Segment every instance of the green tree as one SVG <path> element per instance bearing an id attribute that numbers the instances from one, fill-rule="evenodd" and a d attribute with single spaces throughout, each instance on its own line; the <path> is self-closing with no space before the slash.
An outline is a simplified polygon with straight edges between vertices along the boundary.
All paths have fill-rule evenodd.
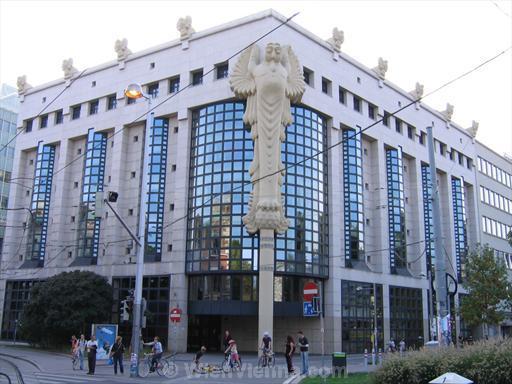
<path id="1" fill-rule="evenodd" d="M 512 307 L 512 285 L 507 278 L 507 270 L 503 260 L 496 258 L 492 249 L 487 247 L 480 247 L 469 255 L 466 262 L 466 276 L 463 282 L 463 286 L 469 293 L 462 299 L 460 311 L 465 321 L 472 326 L 484 325 L 484 335 L 487 336 L 487 326 L 493 324 L 499 324 L 504 318 L 505 312 Z"/>
<path id="2" fill-rule="evenodd" d="M 112 288 L 105 278 L 92 272 L 73 271 L 62 273 L 34 286 L 30 293 L 30 301 L 24 306 L 21 319 L 21 335 L 30 342 L 47 346 L 58 346 L 67 342 L 72 334 L 89 333 L 91 324 L 109 321 L 112 309 L 112 303 L 113 299 Z"/>

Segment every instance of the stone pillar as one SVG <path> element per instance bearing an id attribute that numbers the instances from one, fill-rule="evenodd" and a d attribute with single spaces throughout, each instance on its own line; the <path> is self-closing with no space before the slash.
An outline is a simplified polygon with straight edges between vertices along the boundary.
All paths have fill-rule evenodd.
<path id="1" fill-rule="evenodd" d="M 260 229 L 259 246 L 259 258 L 260 262 L 259 269 L 259 278 L 258 313 L 258 342 L 262 337 L 264 332 L 268 331 L 273 338 L 274 295 L 274 229 Z"/>

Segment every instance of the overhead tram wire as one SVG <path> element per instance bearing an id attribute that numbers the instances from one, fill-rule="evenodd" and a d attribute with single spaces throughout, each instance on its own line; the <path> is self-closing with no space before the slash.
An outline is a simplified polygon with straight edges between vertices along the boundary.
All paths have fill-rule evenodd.
<path id="1" fill-rule="evenodd" d="M 38 118 L 45 111 L 68 89 L 69 89 L 74 82 L 82 77 L 88 69 L 89 68 L 86 68 L 76 77 L 70 80 L 70 83 L 63 88 L 49 103 L 45 105 L 41 111 L 35 116 L 31 119 L 35 119 Z M 0 149 L 0 153 L 9 146 L 9 144 L 15 140 L 17 136 L 19 136 L 23 131 L 24 133 L 25 128 L 23 125 L 16 134 L 4 145 Z"/>
<path id="2" fill-rule="evenodd" d="M 153 111 L 157 108 L 187 89 L 193 86 L 191 82 L 189 84 L 175 92 L 160 102 L 156 104 L 130 122 L 126 124 L 117 131 L 112 134 L 111 136 L 107 137 L 107 141 L 111 139 L 123 131 L 126 127 L 136 123 L 141 119 L 147 116 L 147 114 Z M 278 29 L 285 25 L 292 19 L 301 12 L 296 12 L 291 16 L 281 23 L 256 39 L 249 44 L 240 49 L 223 61 L 227 62 L 247 49 L 258 42 Z M 85 156 L 85 152 L 75 158 L 58 170 L 54 172 L 54 175 L 62 171 L 71 165 L 78 160 Z M 215 71 L 215 67 L 206 72 L 201 76 L 201 80 L 211 73 Z M 100 148 L 95 145 L 94 149 L 95 148 Z"/>
<path id="3" fill-rule="evenodd" d="M 193 212 L 205 206 L 218 197 L 226 193 L 229 193 L 243 188 L 246 186 L 254 184 L 264 179 L 275 175 L 315 158 L 320 155 L 328 152 L 332 149 L 350 140 L 382 122 L 385 118 L 383 117 L 355 133 L 351 136 L 343 139 L 312 155 L 304 157 L 304 159 L 289 165 L 279 170 L 261 177 L 253 181 L 243 183 L 227 192 L 217 194 L 208 199 L 202 204 L 195 208 L 194 208 Z M 389 114 L 387 117 L 394 116 L 405 109 L 415 104 L 461 79 L 476 71 L 487 64 L 495 60 L 507 52 L 512 49 L 512 46 L 509 47 L 490 58 L 484 61 L 471 69 L 452 79 L 444 83 L 440 86 Z M 163 227 L 164 229 L 188 217 L 189 213 L 172 221 Z"/>

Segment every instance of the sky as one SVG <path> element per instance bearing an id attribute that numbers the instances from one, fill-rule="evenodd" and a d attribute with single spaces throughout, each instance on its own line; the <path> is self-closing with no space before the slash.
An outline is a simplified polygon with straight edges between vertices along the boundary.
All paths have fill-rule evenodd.
<path id="1" fill-rule="evenodd" d="M 199 31 L 270 8 L 288 17 L 300 11 L 293 21 L 326 40 L 335 26 L 344 31 L 345 36 L 342 51 L 368 67 L 375 67 L 380 56 L 388 61 L 387 79 L 407 91 L 412 90 L 417 81 L 425 85 L 425 94 L 512 46 L 512 0 L 499 0 L 447 1 L 439 0 L 363 1 L 242 1 L 140 1 L 74 0 L 46 1 L 0 0 L 0 83 L 7 83 L 15 86 L 17 77 L 25 74 L 30 85 L 39 85 L 62 77 L 62 59 L 73 58 L 75 67 L 80 70 L 115 59 L 114 44 L 116 39 L 127 38 L 129 48 L 135 52 L 178 38 L 176 23 L 179 17 L 190 15 L 194 29 Z M 505 54 L 468 76 L 424 100 L 426 104 L 438 110 L 444 110 L 447 102 L 455 106 L 452 120 L 463 127 L 470 127 L 473 119 L 480 123 L 477 139 L 500 154 L 507 153 L 512 155 L 512 50 L 508 50 Z"/>

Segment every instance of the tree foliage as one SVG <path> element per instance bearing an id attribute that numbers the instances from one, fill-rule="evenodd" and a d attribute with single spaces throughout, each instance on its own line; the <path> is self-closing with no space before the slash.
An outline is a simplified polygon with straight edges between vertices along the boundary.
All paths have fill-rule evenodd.
<path id="1" fill-rule="evenodd" d="M 466 276 L 463 282 L 464 288 L 468 291 L 468 295 L 463 298 L 460 309 L 463 318 L 469 325 L 473 326 L 497 324 L 503 320 L 505 312 L 512 307 L 512 285 L 507 279 L 507 270 L 503 260 L 496 258 L 492 249 L 487 247 L 480 247 L 474 252 L 469 255 L 466 262 Z"/>
<path id="2" fill-rule="evenodd" d="M 67 342 L 72 334 L 90 333 L 91 324 L 109 321 L 112 309 L 112 288 L 105 278 L 92 272 L 73 271 L 62 273 L 34 286 L 30 293 L 30 301 L 24 306 L 21 321 L 21 328 L 22 336 L 32 342 L 46 346 L 50 345 L 57 346 Z"/>

